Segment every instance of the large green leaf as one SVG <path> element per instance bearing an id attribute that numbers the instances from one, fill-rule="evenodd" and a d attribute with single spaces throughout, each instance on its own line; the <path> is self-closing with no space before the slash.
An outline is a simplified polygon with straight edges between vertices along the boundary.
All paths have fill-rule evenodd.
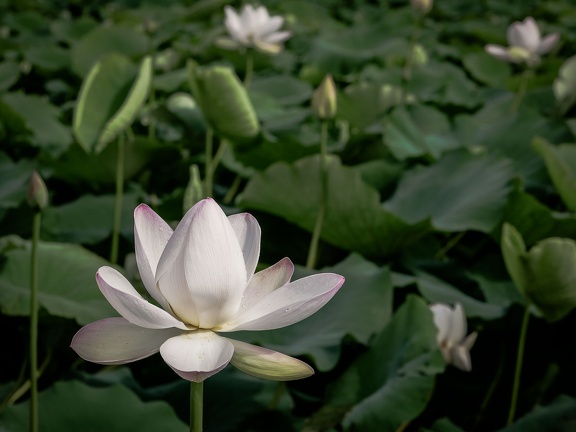
<path id="1" fill-rule="evenodd" d="M 470 52 L 464 56 L 463 61 L 465 67 L 477 80 L 494 87 L 503 87 L 510 76 L 511 70 L 510 66 L 506 63 L 488 54 L 484 51 Z"/>
<path id="2" fill-rule="evenodd" d="M 436 337 L 437 329 L 433 322 L 432 314 L 425 303 L 415 296 L 409 296 L 405 304 L 400 307 L 384 330 L 375 339 L 369 351 L 360 357 L 331 388 L 328 395 L 328 404 L 350 408 L 344 419 L 345 426 L 364 431 L 396 431 L 402 424 L 415 418 L 426 406 L 434 385 L 434 375 L 443 371 L 444 364 L 437 347 Z"/>
<path id="3" fill-rule="evenodd" d="M 9 89 L 18 79 L 20 75 L 20 66 L 16 62 L 8 60 L 0 63 L 0 91 L 4 91 Z"/>
<path id="4" fill-rule="evenodd" d="M 408 108 L 400 107 L 393 110 L 384 120 L 383 136 L 384 142 L 396 159 L 403 160 L 412 157 L 427 155 L 437 158 L 445 151 L 459 147 L 459 144 L 452 135 L 449 121 L 445 115 L 435 109 L 421 105 L 417 105 Z"/>
<path id="5" fill-rule="evenodd" d="M 429 302 L 451 304 L 460 303 L 464 308 L 468 317 L 480 317 L 489 320 L 502 317 L 505 313 L 507 304 L 502 305 L 486 303 L 476 299 L 466 294 L 444 281 L 424 272 L 417 272 L 417 284 L 420 292 Z"/>
<path id="6" fill-rule="evenodd" d="M 87 153 L 100 153 L 110 142 L 131 125 L 147 97 L 152 73 L 151 57 L 144 58 L 138 70 L 127 57 L 119 54 L 108 54 L 95 64 L 86 78 L 82 85 L 74 113 L 73 130 L 78 141 Z"/>
<path id="7" fill-rule="evenodd" d="M 255 78 L 251 84 L 249 94 L 252 95 L 264 94 L 275 99 L 282 105 L 296 105 L 307 101 L 312 96 L 312 86 L 307 83 L 289 75 L 279 75 L 260 78 Z"/>
<path id="8" fill-rule="evenodd" d="M 500 430 L 500 432 L 540 432 L 544 431 L 551 432 L 571 432 L 576 424 L 576 399 L 565 395 L 562 395 L 548 405 L 544 406 L 538 405 L 523 417 L 510 426 Z"/>
<path id="9" fill-rule="evenodd" d="M 518 191 L 514 191 L 510 196 L 504 211 L 504 220 L 515 227 L 522 235 L 527 245 L 531 246 L 538 241 L 548 237 L 566 237 L 576 239 L 576 215 L 569 213 L 554 212 L 539 201 L 533 196 L 524 192 Z"/>
<path id="10" fill-rule="evenodd" d="M 50 240 L 88 244 L 93 244 L 104 240 L 111 234 L 114 210 L 115 197 L 111 195 L 96 196 L 84 195 L 76 201 L 59 206 L 50 206 L 44 211 L 42 225 L 43 232 Z M 124 195 L 122 206 L 122 223 L 120 229 L 121 234 L 125 237 L 131 239 L 133 235 L 133 211 L 138 203 L 134 194 Z"/>
<path id="11" fill-rule="evenodd" d="M 345 283 L 338 293 L 320 311 L 303 321 L 282 329 L 259 332 L 236 332 L 244 340 L 259 343 L 266 347 L 292 355 L 310 355 L 314 360 L 317 368 L 322 371 L 332 370 L 339 358 L 342 339 L 347 335 L 351 335 L 361 343 L 367 344 L 370 337 L 389 321 L 392 311 L 392 288 L 390 272 L 387 267 L 380 268 L 358 256 L 353 254 L 343 262 L 331 268 L 323 268 L 321 272 L 332 272 L 343 275 L 346 279 Z M 298 267 L 293 280 L 313 273 Z"/>
<path id="12" fill-rule="evenodd" d="M 16 112 L 23 119 L 27 129 L 33 134 L 30 140 L 32 144 L 46 149 L 51 152 L 58 154 L 66 150 L 72 141 L 72 137 L 69 128 L 60 122 L 60 110 L 45 99 L 36 95 L 29 95 L 21 93 L 7 93 L 2 96 L 2 101 Z"/>
<path id="13" fill-rule="evenodd" d="M 259 122 L 246 90 L 232 69 L 228 67 L 220 66 L 200 67 L 190 61 L 189 65 L 190 83 L 194 95 L 206 120 L 218 135 L 239 144 L 247 144 L 253 142 L 260 132 Z"/>
<path id="14" fill-rule="evenodd" d="M 352 250 L 371 257 L 381 257 L 388 256 L 401 250 L 421 237 L 428 229 L 427 222 L 410 225 L 382 208 L 378 192 L 363 181 L 360 174 L 352 168 L 343 166 L 337 156 L 329 156 L 327 161 L 328 169 L 328 190 L 327 209 L 321 237 L 328 242 L 345 249 Z M 240 200 L 242 206 L 265 211 L 279 216 L 311 232 L 315 222 L 320 200 L 320 174 L 319 159 L 317 155 L 301 159 L 292 164 L 280 163 L 273 164 L 265 171 L 254 176 L 248 184 Z"/>
<path id="15" fill-rule="evenodd" d="M 576 145 L 572 144 L 567 144 L 556 146 L 541 138 L 535 138 L 532 144 L 536 151 L 541 155 L 545 162 L 549 174 L 560 196 L 568 208 L 573 211 L 576 211 Z"/>
<path id="16" fill-rule="evenodd" d="M 0 189 L 0 208 L 7 208 L 16 207 L 25 199 L 33 167 L 30 161 L 23 159 L 15 163 L 10 160 L 10 158 L 3 153 L 0 153 L 0 183 L 2 186 Z"/>
<path id="17" fill-rule="evenodd" d="M 528 251 L 520 234 L 512 225 L 505 224 L 502 231 L 502 240 L 501 245 L 506 267 L 512 279 L 518 288 L 534 306 L 538 308 L 547 320 L 556 321 L 567 315 L 576 305 L 576 240 L 560 238 L 548 238 L 538 243 Z"/>
<path id="18" fill-rule="evenodd" d="M 142 402 L 130 389 L 118 384 L 113 386 L 101 388 L 91 387 L 78 381 L 59 381 L 39 395 L 39 409 L 40 431 L 89 431 L 98 432 L 102 431 L 113 432 L 137 431 L 142 432 L 155 432 L 160 430 L 168 432 L 183 432 L 188 430 L 188 426 L 180 421 L 170 406 L 164 401 Z M 5 432 L 20 432 L 29 429 L 29 401 L 21 404 L 8 407 L 0 414 L 1 430 Z"/>
<path id="19" fill-rule="evenodd" d="M 40 242 L 38 251 L 39 273 L 38 277 L 39 283 L 38 301 L 51 315 L 74 319 L 81 325 L 103 318 L 117 315 L 97 288 L 94 277 L 98 268 L 109 263 L 78 245 L 69 244 Z M 30 242 L 17 239 L 9 242 L 16 244 L 2 253 L 5 260 L 0 271 L 0 309 L 4 314 L 20 316 L 29 314 L 30 274 L 30 265 L 31 247 Z"/>
<path id="20" fill-rule="evenodd" d="M 148 49 L 148 43 L 146 35 L 142 32 L 129 27 L 119 26 L 111 25 L 113 26 L 102 26 L 98 27 L 86 34 L 72 45 L 71 59 L 72 65 L 72 70 L 81 77 L 85 77 L 95 64 L 104 56 L 108 54 L 115 53 L 131 57 L 144 55 Z"/>
<path id="21" fill-rule="evenodd" d="M 389 84 L 379 84 L 364 82 L 360 82 L 349 85 L 339 94 L 338 101 L 338 118 L 348 121 L 352 127 L 363 130 L 381 118 L 381 117 L 388 109 L 401 103 L 402 99 L 402 90 L 398 87 L 393 86 Z"/>
<path id="22" fill-rule="evenodd" d="M 438 163 L 425 168 L 420 167 L 407 172 L 402 179 L 393 197 L 385 203 L 385 208 L 408 223 L 415 223 L 431 218 L 432 225 L 438 229 L 446 231 L 459 231 L 471 229 L 486 232 L 490 232 L 500 220 L 502 211 L 508 195 L 511 190 L 509 183 L 514 174 L 509 161 L 487 156 L 476 156 L 463 151 L 445 154 Z"/>

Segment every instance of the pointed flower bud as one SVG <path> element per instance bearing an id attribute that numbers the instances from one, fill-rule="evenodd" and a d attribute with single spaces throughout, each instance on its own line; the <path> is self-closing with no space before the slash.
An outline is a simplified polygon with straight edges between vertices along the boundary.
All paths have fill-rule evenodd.
<path id="1" fill-rule="evenodd" d="M 190 166 L 190 179 L 184 193 L 183 206 L 184 212 L 186 212 L 198 202 L 203 198 L 203 192 L 202 183 L 200 179 L 200 175 L 199 170 L 197 165 L 194 164 Z"/>
<path id="2" fill-rule="evenodd" d="M 414 10 L 419 13 L 423 14 L 427 14 L 431 9 L 433 5 L 433 0 L 411 0 L 411 5 L 413 9 Z"/>
<path id="3" fill-rule="evenodd" d="M 337 110 L 337 97 L 335 84 L 331 75 L 326 75 L 319 87 L 315 91 L 312 98 L 312 107 L 316 116 L 323 120 L 335 118 Z"/>
<path id="4" fill-rule="evenodd" d="M 47 206 L 48 202 L 48 193 L 47 188 L 43 180 L 37 171 L 33 171 L 29 185 L 28 194 L 27 199 L 29 204 L 33 209 L 37 211 L 41 211 Z"/>

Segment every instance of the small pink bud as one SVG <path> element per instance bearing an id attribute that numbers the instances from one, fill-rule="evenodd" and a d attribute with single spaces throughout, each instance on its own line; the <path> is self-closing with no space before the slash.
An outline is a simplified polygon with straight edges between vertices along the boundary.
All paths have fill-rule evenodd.
<path id="1" fill-rule="evenodd" d="M 27 199 L 29 204 L 34 210 L 38 211 L 42 211 L 48 204 L 48 191 L 46 186 L 42 178 L 37 171 L 33 171 L 29 185 L 28 194 Z"/>
<path id="2" fill-rule="evenodd" d="M 315 91 L 312 98 L 312 107 L 316 115 L 321 119 L 331 119 L 335 117 L 337 110 L 337 96 L 335 84 L 331 75 L 326 75 L 319 87 Z"/>

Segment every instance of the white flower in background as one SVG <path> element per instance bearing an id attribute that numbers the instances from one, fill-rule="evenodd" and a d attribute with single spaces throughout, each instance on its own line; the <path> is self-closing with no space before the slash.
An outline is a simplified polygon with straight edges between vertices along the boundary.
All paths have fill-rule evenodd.
<path id="1" fill-rule="evenodd" d="M 264 6 L 254 7 L 251 5 L 245 5 L 242 9 L 240 14 L 233 8 L 229 6 L 225 6 L 225 26 L 229 34 L 230 38 L 222 38 L 218 40 L 218 45 L 227 49 L 235 49 L 254 48 L 260 51 L 271 54 L 278 54 L 283 48 L 283 42 L 291 36 L 291 32 L 279 30 L 285 20 L 280 16 L 270 16 L 268 11 Z"/>
<path id="2" fill-rule="evenodd" d="M 524 62 L 530 66 L 534 66 L 540 63 L 541 58 L 540 56 L 550 52 L 555 47 L 559 40 L 559 33 L 553 33 L 542 38 L 536 21 L 531 17 L 527 17 L 521 22 L 514 22 L 508 27 L 507 36 L 509 47 L 505 47 L 498 45 L 489 44 L 485 48 L 488 53 L 497 58 L 506 61 L 514 63 L 522 63 Z"/>
<path id="3" fill-rule="evenodd" d="M 467 325 L 465 313 L 463 308 L 460 304 L 456 303 L 453 309 L 447 304 L 437 303 L 429 306 L 433 314 L 435 324 L 438 328 L 437 341 L 445 361 L 464 371 L 471 371 L 471 361 L 469 352 L 475 342 L 477 335 L 476 331 L 466 337 L 467 329 Z"/>
<path id="4" fill-rule="evenodd" d="M 260 250 L 260 228 L 255 218 L 245 213 L 227 217 L 213 199 L 204 199 L 188 211 L 175 231 L 144 203 L 134 211 L 136 259 L 142 281 L 149 294 L 161 307 L 156 306 L 144 299 L 132 286 L 125 277 L 112 267 L 101 267 L 96 274 L 96 281 L 102 293 L 122 317 L 105 319 L 86 325 L 74 336 L 71 346 L 85 360 L 102 364 L 123 364 L 145 358 L 159 351 L 165 362 L 180 376 L 191 381 L 200 382 L 223 369 L 229 362 L 243 371 L 258 377 L 276 380 L 300 379 L 311 375 L 314 371 L 308 365 L 287 355 L 225 337 L 218 333 L 246 330 L 267 330 L 281 328 L 302 320 L 318 310 L 335 295 L 344 282 L 343 276 L 330 273 L 318 274 L 290 282 L 294 267 L 287 257 L 265 270 L 255 273 Z"/>

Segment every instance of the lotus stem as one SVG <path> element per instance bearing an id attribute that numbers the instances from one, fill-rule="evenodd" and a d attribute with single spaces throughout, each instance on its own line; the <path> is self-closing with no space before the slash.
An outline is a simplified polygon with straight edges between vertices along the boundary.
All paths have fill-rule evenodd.
<path id="1" fill-rule="evenodd" d="M 328 175 L 327 162 L 328 150 L 327 152 L 328 125 L 326 120 L 322 120 L 321 125 L 320 148 L 320 173 L 321 183 L 319 207 L 310 245 L 306 266 L 307 268 L 312 269 L 315 267 L 317 261 L 318 251 L 318 247 L 327 205 L 328 185 Z"/>
<path id="2" fill-rule="evenodd" d="M 38 408 L 38 393 L 37 380 L 38 376 L 37 372 L 38 366 L 37 364 L 38 360 L 37 343 L 38 337 L 38 302 L 37 298 L 38 286 L 38 247 L 40 234 L 41 218 L 41 210 L 39 209 L 34 213 L 31 259 L 31 276 L 30 283 L 31 287 L 30 300 L 30 338 L 29 342 L 30 358 L 30 413 L 30 432 L 37 432 L 39 427 Z"/>
<path id="3" fill-rule="evenodd" d="M 230 204 L 233 200 L 241 184 L 242 178 L 241 176 L 237 174 L 231 186 L 227 192 L 223 199 L 223 204 Z"/>
<path id="4" fill-rule="evenodd" d="M 119 238 L 121 222 L 123 197 L 124 179 L 125 139 L 123 134 L 120 134 L 118 138 L 118 143 L 116 167 L 116 186 L 114 206 L 114 213 L 112 235 L 112 240 L 110 258 L 110 264 L 116 264 L 118 260 L 119 246 Z"/>
<path id="5" fill-rule="evenodd" d="M 202 432 L 203 416 L 203 382 L 197 383 L 191 381 L 190 406 L 190 432 Z"/>
<path id="6" fill-rule="evenodd" d="M 516 363 L 510 408 L 507 421 L 507 425 L 511 425 L 514 420 L 517 404 L 520 380 L 523 361 L 524 348 L 530 315 L 529 305 L 527 305 L 525 309 L 522 324 L 518 345 L 518 349 Z"/>
<path id="7" fill-rule="evenodd" d="M 248 49 L 246 53 L 246 58 L 245 73 L 243 83 L 246 89 L 247 91 L 251 83 L 253 75 L 253 63 L 254 65 L 253 51 L 249 49 Z"/>
<path id="8" fill-rule="evenodd" d="M 206 129 L 205 146 L 205 177 L 204 181 L 205 189 L 205 193 L 206 197 L 212 197 L 213 189 L 213 168 L 212 164 L 213 156 L 212 158 L 213 148 L 213 132 L 211 128 Z"/>
<path id="9" fill-rule="evenodd" d="M 521 74 L 519 87 L 514 99 L 511 109 L 512 113 L 516 113 L 519 108 L 524 97 L 531 77 L 531 71 L 527 69 Z"/>
<path id="10" fill-rule="evenodd" d="M 148 99 L 148 104 L 150 108 L 154 108 L 155 102 L 154 80 L 155 76 L 154 77 L 155 52 L 153 38 L 152 34 L 148 34 L 148 53 L 152 60 L 150 80 Z M 156 119 L 151 115 L 149 116 L 148 131 L 148 139 L 154 139 L 156 135 Z"/>

